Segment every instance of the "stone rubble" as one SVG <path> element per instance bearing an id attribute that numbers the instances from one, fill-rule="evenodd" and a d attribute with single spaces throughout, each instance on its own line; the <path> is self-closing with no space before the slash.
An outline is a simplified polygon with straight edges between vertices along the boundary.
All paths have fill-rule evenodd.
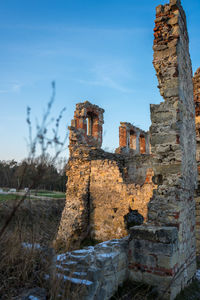
<path id="1" fill-rule="evenodd" d="M 56 262 L 56 275 L 61 281 L 62 279 L 64 285 L 68 284 L 78 294 L 80 299 L 89 300 L 93 299 L 96 300 L 109 299 L 117 290 L 119 285 L 122 285 L 127 278 L 128 270 L 128 237 L 120 240 L 112 240 L 99 244 L 94 247 L 90 246 L 83 249 L 65 253 L 57 256 Z M 62 291 L 60 291 L 61 300 L 62 298 Z"/>

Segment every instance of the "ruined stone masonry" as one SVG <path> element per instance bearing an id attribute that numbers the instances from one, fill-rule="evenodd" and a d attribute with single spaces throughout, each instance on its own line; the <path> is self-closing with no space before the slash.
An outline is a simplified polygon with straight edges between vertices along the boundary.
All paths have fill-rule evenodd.
<path id="1" fill-rule="evenodd" d="M 130 123 L 125 122 L 121 122 L 120 124 L 119 131 L 119 148 L 116 149 L 116 153 L 123 153 L 142 154 L 149 154 L 150 152 L 149 138 L 149 134 L 134 126 Z"/>
<path id="2" fill-rule="evenodd" d="M 195 111 L 196 129 L 196 156 L 198 172 L 198 188 L 197 188 L 195 197 L 196 203 L 196 243 L 197 253 L 199 256 L 200 252 L 200 67 L 195 73 L 193 78 L 194 92 Z"/>
<path id="3" fill-rule="evenodd" d="M 66 204 L 63 213 L 58 235 L 58 239 L 64 240 L 69 249 L 78 248 L 82 240 L 89 238 L 99 241 L 103 241 L 115 238 L 120 238 L 128 234 L 123 217 L 129 212 L 129 208 L 139 211 L 146 220 L 147 214 L 147 204 L 152 196 L 155 185 L 152 181 L 152 172 L 150 155 L 145 152 L 149 151 L 148 138 L 148 134 L 135 127 L 129 123 L 121 123 L 120 130 L 122 126 L 126 126 L 126 142 L 130 136 L 130 130 L 137 135 L 137 142 L 139 146 L 134 146 L 129 142 L 124 146 L 118 148 L 114 154 L 106 152 L 100 149 L 102 140 L 103 109 L 88 102 L 77 104 L 75 114 L 74 112 L 75 119 L 71 121 L 73 126 L 69 127 L 70 132 L 69 139 L 70 157 L 67 168 L 68 181 L 67 185 Z M 92 129 L 95 123 L 95 130 Z"/>
<path id="4" fill-rule="evenodd" d="M 104 110 L 95 105 L 93 105 L 87 101 L 84 103 L 79 103 L 76 105 L 76 109 L 74 113 L 74 118 L 71 122 L 71 126 L 69 127 L 70 133 L 69 140 L 70 138 L 70 146 L 69 144 L 70 153 L 75 150 L 75 148 L 82 145 L 93 146 L 97 148 L 101 148 L 102 142 L 102 127 L 104 122 L 103 117 Z"/>
<path id="5" fill-rule="evenodd" d="M 124 281 L 128 278 L 128 237 L 122 239 L 107 241 L 97 245 L 95 247 L 91 246 L 82 249 L 69 252 L 58 255 L 55 262 L 57 275 L 64 284 L 69 283 L 71 289 L 74 288 L 76 297 L 72 299 L 76 299 L 78 293 L 79 299 L 90 300 L 94 299 L 97 300 L 109 300 L 117 290 L 119 285 L 122 285 Z M 64 290 L 60 289 L 60 298 L 66 299 L 63 294 Z"/>
<path id="6" fill-rule="evenodd" d="M 179 0 L 171 0 L 169 4 L 157 6 L 154 34 L 154 65 L 158 79 L 160 92 L 165 100 L 158 105 L 151 105 L 151 116 L 152 124 L 150 130 L 150 140 L 154 162 L 153 172 L 158 186 L 148 206 L 148 219 L 145 225 L 133 228 L 131 235 L 132 239 L 130 244 L 131 260 L 129 265 L 131 279 L 147 282 L 153 285 L 158 285 L 162 299 L 173 299 L 186 286 L 190 283 L 194 276 L 196 268 L 195 212 L 194 192 L 196 185 L 196 167 L 195 114 L 193 96 L 192 69 L 188 46 L 188 38 L 185 15 Z"/>
<path id="7" fill-rule="evenodd" d="M 154 58 L 153 62 L 158 80 L 160 93 L 164 101 L 157 105 L 151 105 L 151 118 L 152 124 L 149 132 L 144 132 L 130 123 L 124 122 L 120 123 L 119 132 L 119 146 L 114 154 L 101 150 L 104 110 L 88 102 L 77 104 L 70 128 L 69 142 L 70 156 L 67 168 L 68 181 L 67 185 L 66 202 L 59 229 L 57 239 L 62 241 L 68 249 L 76 249 L 80 247 L 81 241 L 90 238 L 100 241 L 122 238 L 130 233 L 128 242 L 126 279 L 143 282 L 157 287 L 160 298 L 173 300 L 179 292 L 191 282 L 196 272 L 196 235 L 195 228 L 197 223 L 197 249 L 200 250 L 200 240 L 198 236 L 200 229 L 200 192 L 194 193 L 197 186 L 197 163 L 200 175 L 200 69 L 198 69 L 193 79 L 189 48 L 189 40 L 187 31 L 186 18 L 180 0 L 170 0 L 170 4 L 160 5 L 156 8 L 156 16 L 154 32 Z M 128 232 L 123 218 L 128 214 L 129 209 L 136 210 L 143 215 L 145 221 L 143 225 L 132 227 Z M 113 281 L 112 292 L 116 291 L 116 281 Z M 98 299 L 98 295 L 94 293 L 91 299 Z M 196 108 L 196 129 L 195 126 L 195 106 Z M 113 263 L 111 257 L 107 265 Z M 197 140 L 197 158 L 196 155 L 196 138 Z M 196 201 L 196 216 L 195 213 L 195 199 Z"/>

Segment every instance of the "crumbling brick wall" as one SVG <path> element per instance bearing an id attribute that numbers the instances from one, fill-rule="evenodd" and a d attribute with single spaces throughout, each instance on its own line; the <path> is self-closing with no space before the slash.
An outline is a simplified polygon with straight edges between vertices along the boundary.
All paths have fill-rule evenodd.
<path id="1" fill-rule="evenodd" d="M 129 266 L 132 279 L 144 281 L 158 286 L 162 299 L 173 299 L 194 277 L 196 269 L 195 224 L 195 206 L 194 193 L 196 182 L 196 157 L 195 114 L 194 105 L 191 61 L 189 53 L 188 38 L 185 14 L 179 0 L 170 0 L 170 4 L 161 5 L 156 8 L 156 16 L 154 34 L 154 65 L 158 79 L 160 92 L 165 100 L 158 105 L 151 105 L 151 115 L 152 125 L 150 129 L 150 140 L 154 162 L 153 170 L 158 187 L 148 206 L 148 220 L 147 225 L 132 229 L 132 241 L 130 245 L 130 250 L 132 261 Z"/>
<path id="2" fill-rule="evenodd" d="M 150 152 L 149 137 L 149 133 L 142 130 L 137 127 L 132 125 L 131 123 L 126 122 L 122 122 L 120 123 L 119 132 L 119 148 L 116 149 L 116 153 L 122 153 L 143 154 L 149 154 Z"/>
<path id="3" fill-rule="evenodd" d="M 69 128 L 70 132 L 69 139 L 69 148 L 70 152 L 72 148 L 73 152 L 75 148 L 81 146 L 79 145 L 93 146 L 97 148 L 101 148 L 102 142 L 102 127 L 104 122 L 103 117 L 104 110 L 96 105 L 92 105 L 90 102 L 86 101 L 87 102 L 76 104 L 76 109 L 74 113 L 74 118 L 71 122 L 71 126 Z"/>
<path id="4" fill-rule="evenodd" d="M 198 188 L 197 188 L 195 197 L 196 203 L 196 246 L 198 256 L 200 253 L 200 68 L 198 68 L 194 75 L 193 79 L 194 91 L 195 112 L 196 135 L 196 154 L 198 173 Z"/>
<path id="5" fill-rule="evenodd" d="M 135 127 L 129 123 L 125 123 L 130 133 L 130 129 L 138 132 L 138 139 L 142 137 L 146 137 L 146 145 L 141 145 L 143 154 L 132 151 L 127 147 L 127 151 L 118 151 L 114 154 L 103 151 L 100 147 L 102 142 L 103 109 L 88 102 L 76 104 L 76 109 L 70 130 L 70 157 L 67 168 L 68 183 L 67 181 L 66 204 L 62 216 L 57 239 L 64 241 L 66 248 L 71 249 L 78 248 L 83 239 L 90 238 L 100 241 L 104 241 L 114 238 L 120 238 L 128 234 L 124 220 L 124 216 L 129 212 L 129 208 L 136 210 L 143 215 L 145 220 L 147 216 L 147 204 L 152 196 L 155 185 L 152 181 L 153 172 L 152 172 L 150 155 L 145 153 L 148 149 L 148 134 Z M 96 115 L 98 125 L 96 132 L 90 137 L 86 121 L 88 114 L 91 111 Z"/>

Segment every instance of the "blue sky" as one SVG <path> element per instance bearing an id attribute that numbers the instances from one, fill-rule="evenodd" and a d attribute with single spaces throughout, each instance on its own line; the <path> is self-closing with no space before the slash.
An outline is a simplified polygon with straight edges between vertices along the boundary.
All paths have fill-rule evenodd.
<path id="1" fill-rule="evenodd" d="M 61 136 L 65 133 L 67 126 L 72 118 L 76 103 L 87 100 L 105 108 L 104 141 L 103 146 L 111 150 L 118 146 L 118 127 L 120 121 L 129 121 L 147 131 L 150 125 L 149 103 L 158 103 L 162 100 L 157 89 L 157 81 L 152 63 L 153 57 L 152 45 L 153 41 L 153 31 L 156 6 L 168 2 L 160 0 L 145 0 L 141 1 L 129 0 L 55 0 L 1 0 L 0 21 L 0 34 L 1 38 L 0 49 L 0 118 L 1 122 L 0 131 L 1 140 L 0 159 L 22 159 L 27 155 L 25 139 L 29 133 L 26 124 L 26 107 L 31 106 L 33 118 L 40 119 L 51 94 L 51 81 L 56 80 L 56 100 L 52 113 L 56 117 L 62 108 L 66 106 L 66 112 L 62 121 Z M 182 0 L 182 4 L 186 12 L 190 39 L 190 51 L 194 72 L 200 65 L 200 18 L 200 0 Z"/>

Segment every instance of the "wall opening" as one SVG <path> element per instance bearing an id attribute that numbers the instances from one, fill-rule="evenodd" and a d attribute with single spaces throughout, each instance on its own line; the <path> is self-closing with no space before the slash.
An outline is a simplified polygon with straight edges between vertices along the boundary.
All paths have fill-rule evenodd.
<path id="1" fill-rule="evenodd" d="M 140 152 L 141 154 L 145 154 L 146 152 L 146 147 L 145 136 L 141 134 L 140 137 L 139 142 L 140 140 Z"/>
<path id="2" fill-rule="evenodd" d="M 200 116 L 200 102 L 196 102 L 195 105 L 196 116 Z"/>
<path id="3" fill-rule="evenodd" d="M 130 130 L 130 148 L 134 150 L 136 150 L 136 135 L 134 131 L 135 130 Z"/>
<path id="4" fill-rule="evenodd" d="M 88 113 L 87 116 L 87 134 L 88 136 L 92 136 L 93 134 L 93 130 L 94 116 L 92 113 Z"/>
<path id="5" fill-rule="evenodd" d="M 127 144 L 126 142 L 127 148 L 130 148 L 130 132 L 128 130 L 126 134 L 127 138 Z"/>

